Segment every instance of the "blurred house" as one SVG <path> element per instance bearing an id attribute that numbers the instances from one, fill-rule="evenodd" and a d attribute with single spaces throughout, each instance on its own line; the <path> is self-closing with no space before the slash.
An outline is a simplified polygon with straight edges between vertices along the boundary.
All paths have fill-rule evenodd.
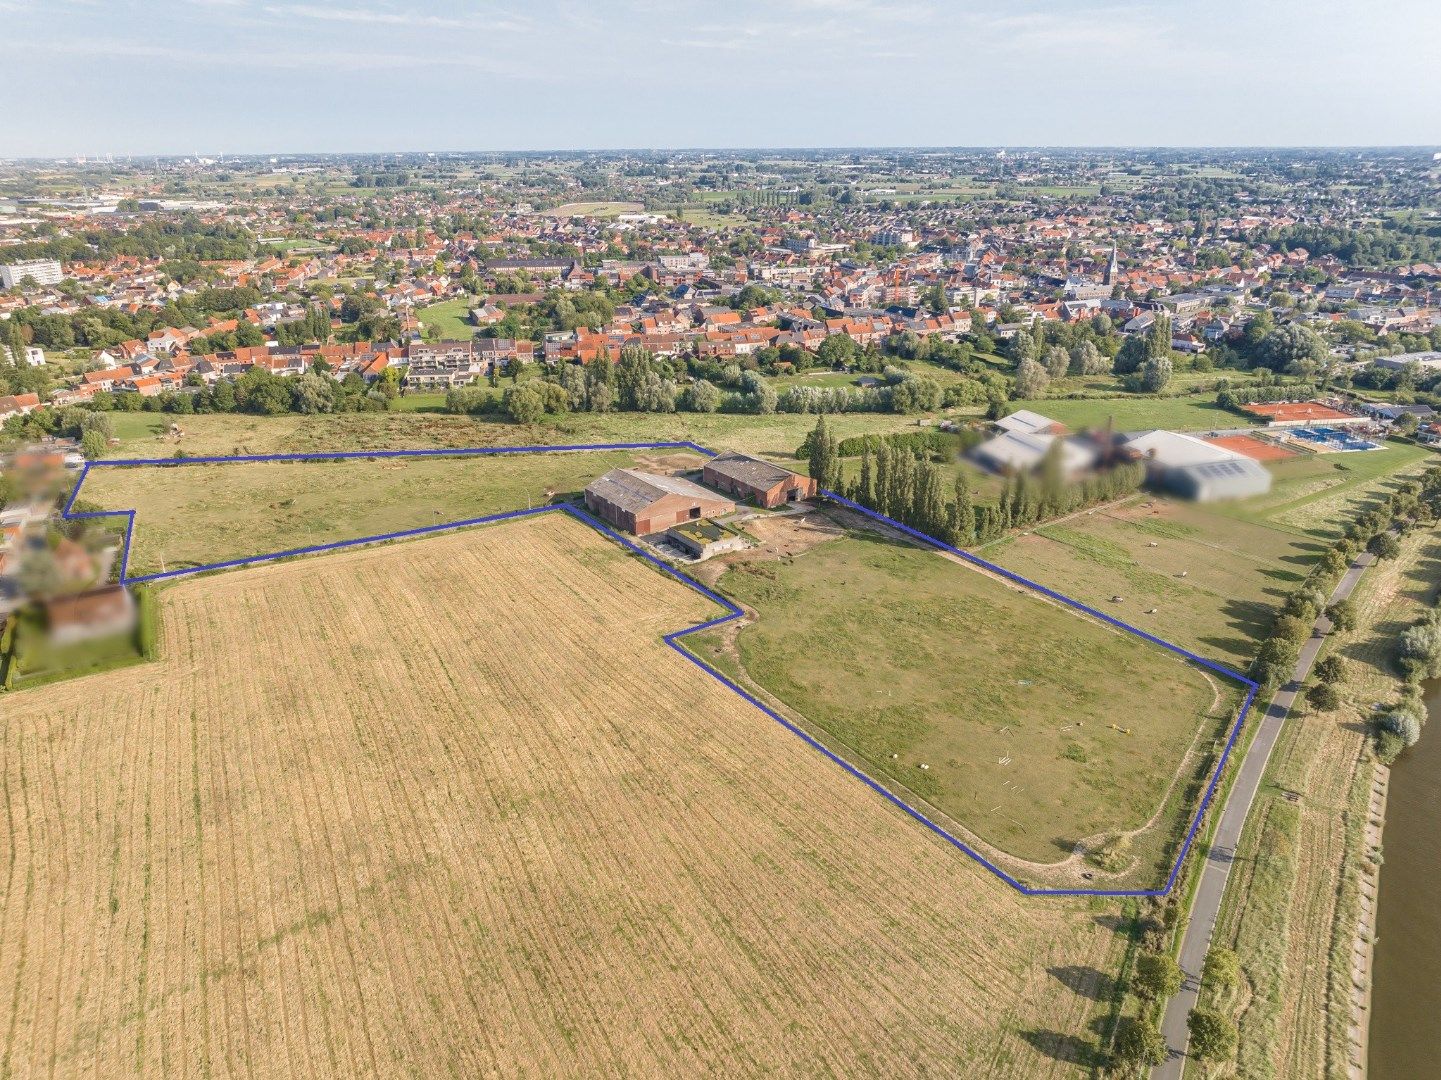
<path id="1" fill-rule="evenodd" d="M 119 585 L 111 585 L 49 600 L 44 605 L 49 638 L 52 645 L 61 646 L 123 634 L 133 629 L 136 621 L 136 605 L 128 589 Z"/>
<path id="2" fill-rule="evenodd" d="M 1061 470 L 1064 477 L 1070 479 L 1094 467 L 1098 459 L 1098 452 L 1090 443 L 1055 434 L 1038 434 L 1015 431 L 1005 431 L 971 449 L 971 457 L 980 466 L 995 473 L 1012 474 L 1038 470 L 1055 443 L 1060 443 Z"/>
<path id="3" fill-rule="evenodd" d="M 1154 485 L 1185 498 L 1203 502 L 1259 495 L 1271 490 L 1272 478 L 1270 472 L 1257 461 L 1228 448 L 1193 436 L 1162 430 L 1153 430 L 1120 436 L 1121 449 L 1134 459 L 1145 462 L 1149 481 Z"/>

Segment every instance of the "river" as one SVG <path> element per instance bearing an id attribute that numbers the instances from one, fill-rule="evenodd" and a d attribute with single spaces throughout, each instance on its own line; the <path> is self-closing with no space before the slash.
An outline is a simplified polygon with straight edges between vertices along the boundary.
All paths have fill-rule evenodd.
<path id="1" fill-rule="evenodd" d="M 1441 896 L 1441 718 L 1441 681 L 1433 681 L 1424 688 L 1429 720 L 1417 745 L 1404 753 L 1392 769 L 1383 838 L 1384 863 L 1381 871 L 1369 1046 L 1369 1074 L 1372 1080 L 1406 1080 L 1441 1076 Z"/>

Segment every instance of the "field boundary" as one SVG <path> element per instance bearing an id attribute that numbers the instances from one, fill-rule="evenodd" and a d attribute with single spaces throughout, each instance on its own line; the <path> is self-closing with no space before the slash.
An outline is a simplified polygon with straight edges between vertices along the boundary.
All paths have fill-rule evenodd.
<path id="1" fill-rule="evenodd" d="M 969 563 L 1147 641 L 1246 687 L 1245 697 L 1164 885 L 1153 889 L 1046 888 L 1025 885 L 954 834 L 820 742 L 681 644 L 682 638 L 744 617 L 743 609 L 582 510 L 569 504 L 553 504 L 257 555 L 132 577 L 127 574 L 136 513 L 134 509 L 73 512 L 74 504 L 92 468 L 179 467 L 186 465 L 418 457 L 472 457 L 494 455 L 628 450 L 687 449 L 712 458 L 717 452 L 688 441 L 572 445 L 326 452 L 143 459 L 115 459 L 86 462 L 60 516 L 68 520 L 116 517 L 125 519 L 119 583 L 140 584 L 358 546 L 410 538 L 554 512 L 564 512 L 612 540 L 676 580 L 725 609 L 727 614 L 663 635 L 665 644 L 920 824 L 1025 896 L 1159 897 L 1167 895 L 1174 886 L 1203 821 L 1258 690 L 1258 684 L 1246 676 L 1047 587 L 901 523 L 826 489 L 824 496 L 929 546 L 952 554 Z"/>

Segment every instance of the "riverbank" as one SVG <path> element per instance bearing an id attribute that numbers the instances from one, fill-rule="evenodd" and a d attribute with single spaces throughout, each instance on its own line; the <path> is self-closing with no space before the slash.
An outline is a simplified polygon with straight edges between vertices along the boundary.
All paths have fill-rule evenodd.
<path id="1" fill-rule="evenodd" d="M 1243 834 L 1213 944 L 1234 949 L 1240 958 L 1241 980 L 1233 990 L 1205 989 L 1201 1004 L 1232 1016 L 1241 1036 L 1235 1065 L 1211 1069 L 1207 1076 L 1320 1077 L 1348 1080 L 1365 1075 L 1370 982 L 1384 805 L 1377 797 L 1378 764 L 1369 728 L 1376 704 L 1394 701 L 1401 684 L 1390 662 L 1396 634 L 1416 620 L 1441 574 L 1441 539 L 1427 529 L 1403 539 L 1400 557 L 1373 565 L 1356 590 L 1357 629 L 1331 635 L 1322 654 L 1341 656 L 1347 664 L 1338 709 L 1320 713 L 1299 704 L 1277 744 L 1266 779 Z"/>
<path id="2" fill-rule="evenodd" d="M 1441 726 L 1434 722 L 1441 713 L 1441 682 L 1433 681 L 1424 686 L 1428 723 L 1419 744 L 1403 753 L 1393 766 L 1390 803 L 1394 816 L 1387 823 L 1388 858 L 1381 872 L 1382 888 L 1375 947 L 1375 971 L 1368 1064 L 1371 1080 L 1408 1080 L 1412 1077 L 1437 1075 L 1441 1068 L 1441 1049 L 1433 1033 L 1435 1017 L 1441 1006 L 1441 922 L 1436 915 L 1441 904 L 1441 833 L 1436 826 L 1436 809 L 1441 801 Z"/>

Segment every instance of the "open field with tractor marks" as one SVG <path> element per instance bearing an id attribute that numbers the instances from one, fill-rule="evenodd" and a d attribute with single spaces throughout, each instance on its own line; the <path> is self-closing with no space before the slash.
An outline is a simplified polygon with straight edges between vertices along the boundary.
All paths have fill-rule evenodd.
<path id="1" fill-rule="evenodd" d="M 1100 508 L 987 545 L 980 553 L 990 561 L 1059 590 L 1105 612 L 1239 671 L 1246 668 L 1269 629 L 1273 612 L 1297 586 L 1322 550 L 1318 541 L 1181 502 L 1141 495 L 1119 506 Z"/>
<path id="2" fill-rule="evenodd" d="M 576 1075 L 742 1073 L 1036 1077 L 1089 1075 L 1090 1049 L 1111 1012 L 1111 979 L 1126 947 L 1115 902 L 1022 898 L 659 641 L 661 633 L 714 615 L 715 606 L 577 522 L 545 517 L 187 581 L 165 590 L 161 661 L 8 697 L 0 760 L 6 826 L 0 834 L 0 1017 L 6 1074 L 183 1075 Z"/>

